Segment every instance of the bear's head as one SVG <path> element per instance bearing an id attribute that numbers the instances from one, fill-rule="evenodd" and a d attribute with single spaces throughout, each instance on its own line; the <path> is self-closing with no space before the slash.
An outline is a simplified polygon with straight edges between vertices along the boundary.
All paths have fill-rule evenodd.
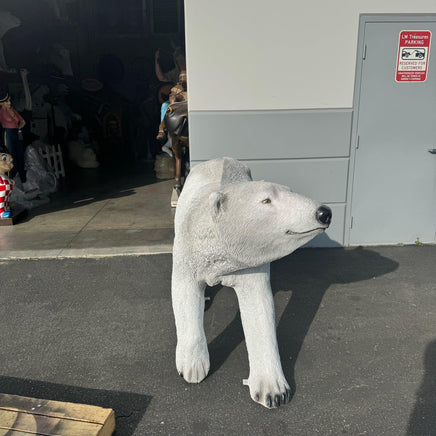
<path id="1" fill-rule="evenodd" d="M 248 181 L 226 185 L 222 190 L 209 194 L 209 205 L 217 235 L 227 253 L 232 257 L 250 267 L 257 266 L 284 257 L 309 241 L 314 237 L 327 229 L 331 221 L 331 210 L 317 202 L 293 192 L 287 187 L 273 183 L 261 181 Z"/>

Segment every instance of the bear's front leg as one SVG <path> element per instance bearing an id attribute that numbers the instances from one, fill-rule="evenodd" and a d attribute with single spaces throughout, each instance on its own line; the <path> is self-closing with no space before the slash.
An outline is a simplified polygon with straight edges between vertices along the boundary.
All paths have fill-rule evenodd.
<path id="1" fill-rule="evenodd" d="M 290 400 L 291 391 L 283 373 L 278 348 L 276 334 L 274 305 L 270 283 L 270 264 L 259 267 L 241 271 L 229 277 L 237 294 L 248 353 L 250 370 L 249 378 L 246 383 L 250 389 L 250 394 L 253 400 L 268 408 L 278 407 Z"/>
<path id="2" fill-rule="evenodd" d="M 180 270 L 176 264 L 173 268 L 172 287 L 172 301 L 177 333 L 176 362 L 176 366 L 179 373 L 188 383 L 200 383 L 207 375 L 210 368 L 209 356 L 203 323 L 205 298 L 204 297 L 205 283 L 199 283 L 192 277 L 186 274 L 186 271 Z"/>

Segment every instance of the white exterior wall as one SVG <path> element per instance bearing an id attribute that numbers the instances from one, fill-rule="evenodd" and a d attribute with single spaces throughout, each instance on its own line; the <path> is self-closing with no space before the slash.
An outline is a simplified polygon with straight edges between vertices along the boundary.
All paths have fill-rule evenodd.
<path id="1" fill-rule="evenodd" d="M 334 108 L 352 108 L 353 100 L 359 15 L 374 13 L 436 13 L 436 0 L 312 0 L 296 2 L 288 0 L 214 0 L 185 0 L 185 9 L 189 107 L 190 111 L 208 111 Z"/>

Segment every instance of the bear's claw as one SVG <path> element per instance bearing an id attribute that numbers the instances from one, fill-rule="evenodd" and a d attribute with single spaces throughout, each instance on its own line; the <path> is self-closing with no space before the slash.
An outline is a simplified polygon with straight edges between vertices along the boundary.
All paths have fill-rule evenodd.
<path id="1" fill-rule="evenodd" d="M 289 403 L 292 397 L 292 392 L 288 385 L 283 384 L 279 390 L 282 391 L 278 393 L 272 392 L 267 392 L 266 394 L 264 389 L 256 389 L 254 390 L 250 389 L 251 392 L 255 392 L 251 396 L 254 401 L 268 408 L 274 408 L 278 407 L 283 404 Z"/>
<path id="2" fill-rule="evenodd" d="M 209 371 L 210 367 L 209 354 L 208 356 L 207 347 L 205 352 L 203 351 L 200 356 L 193 356 L 193 352 L 186 352 L 186 349 L 183 353 L 181 348 L 178 348 L 176 356 L 176 366 L 179 374 L 184 378 L 186 382 L 191 383 L 200 383 L 207 375 Z"/>
<path id="3" fill-rule="evenodd" d="M 191 383 L 200 383 L 207 375 L 209 371 L 209 362 L 198 361 L 196 362 L 192 362 L 189 369 L 188 365 L 184 365 L 184 369 L 178 372 L 185 380 L 186 382 Z"/>

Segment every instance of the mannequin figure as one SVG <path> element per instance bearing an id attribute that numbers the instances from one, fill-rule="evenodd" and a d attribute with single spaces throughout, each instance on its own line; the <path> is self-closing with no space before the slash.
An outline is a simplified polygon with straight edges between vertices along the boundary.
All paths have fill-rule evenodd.
<path id="1" fill-rule="evenodd" d="M 0 219 L 10 218 L 11 214 L 10 212 L 9 199 L 12 190 L 14 186 L 14 181 L 10 179 L 7 175 L 13 167 L 13 159 L 11 155 L 6 153 L 0 153 Z"/>
<path id="2" fill-rule="evenodd" d="M 19 131 L 27 124 L 22 117 L 12 106 L 8 92 L 2 92 L 0 95 L 0 122 L 4 130 L 3 137 L 3 143 L 4 149 L 3 151 L 11 154 L 16 164 L 16 169 L 20 176 L 21 181 L 24 185 L 26 181 L 26 174 L 24 166 L 24 152 L 22 143 L 19 138 Z M 12 179 L 15 174 L 11 174 Z"/>
<path id="3" fill-rule="evenodd" d="M 187 101 L 187 93 L 183 85 L 179 83 L 173 87 L 171 89 L 169 96 L 169 101 L 162 104 L 161 109 L 161 122 L 159 126 L 159 130 L 156 139 L 164 143 L 168 140 L 167 135 L 165 131 L 166 128 L 164 118 L 168 107 L 173 103 Z M 169 149 L 171 149 L 171 142 L 169 144 Z M 165 144 L 164 147 L 168 145 L 168 144 Z"/>
<path id="4" fill-rule="evenodd" d="M 184 73 L 186 77 L 186 61 L 185 57 L 184 50 L 181 43 L 172 39 L 171 39 L 170 43 L 173 51 L 172 58 L 173 56 L 174 67 L 172 70 L 165 72 L 163 70 L 160 61 L 161 54 L 159 48 L 155 53 L 155 72 L 157 77 L 159 81 L 166 82 L 171 82 L 175 83 L 179 80 L 180 74 Z"/>
<path id="5" fill-rule="evenodd" d="M 43 84 L 37 87 L 31 94 L 32 109 L 32 113 L 31 132 L 39 137 L 40 140 L 44 142 L 49 142 L 49 137 L 48 124 L 47 120 L 50 115 L 52 107 L 50 103 L 46 100 L 46 96 L 50 95 L 50 90 L 48 86 Z"/>

